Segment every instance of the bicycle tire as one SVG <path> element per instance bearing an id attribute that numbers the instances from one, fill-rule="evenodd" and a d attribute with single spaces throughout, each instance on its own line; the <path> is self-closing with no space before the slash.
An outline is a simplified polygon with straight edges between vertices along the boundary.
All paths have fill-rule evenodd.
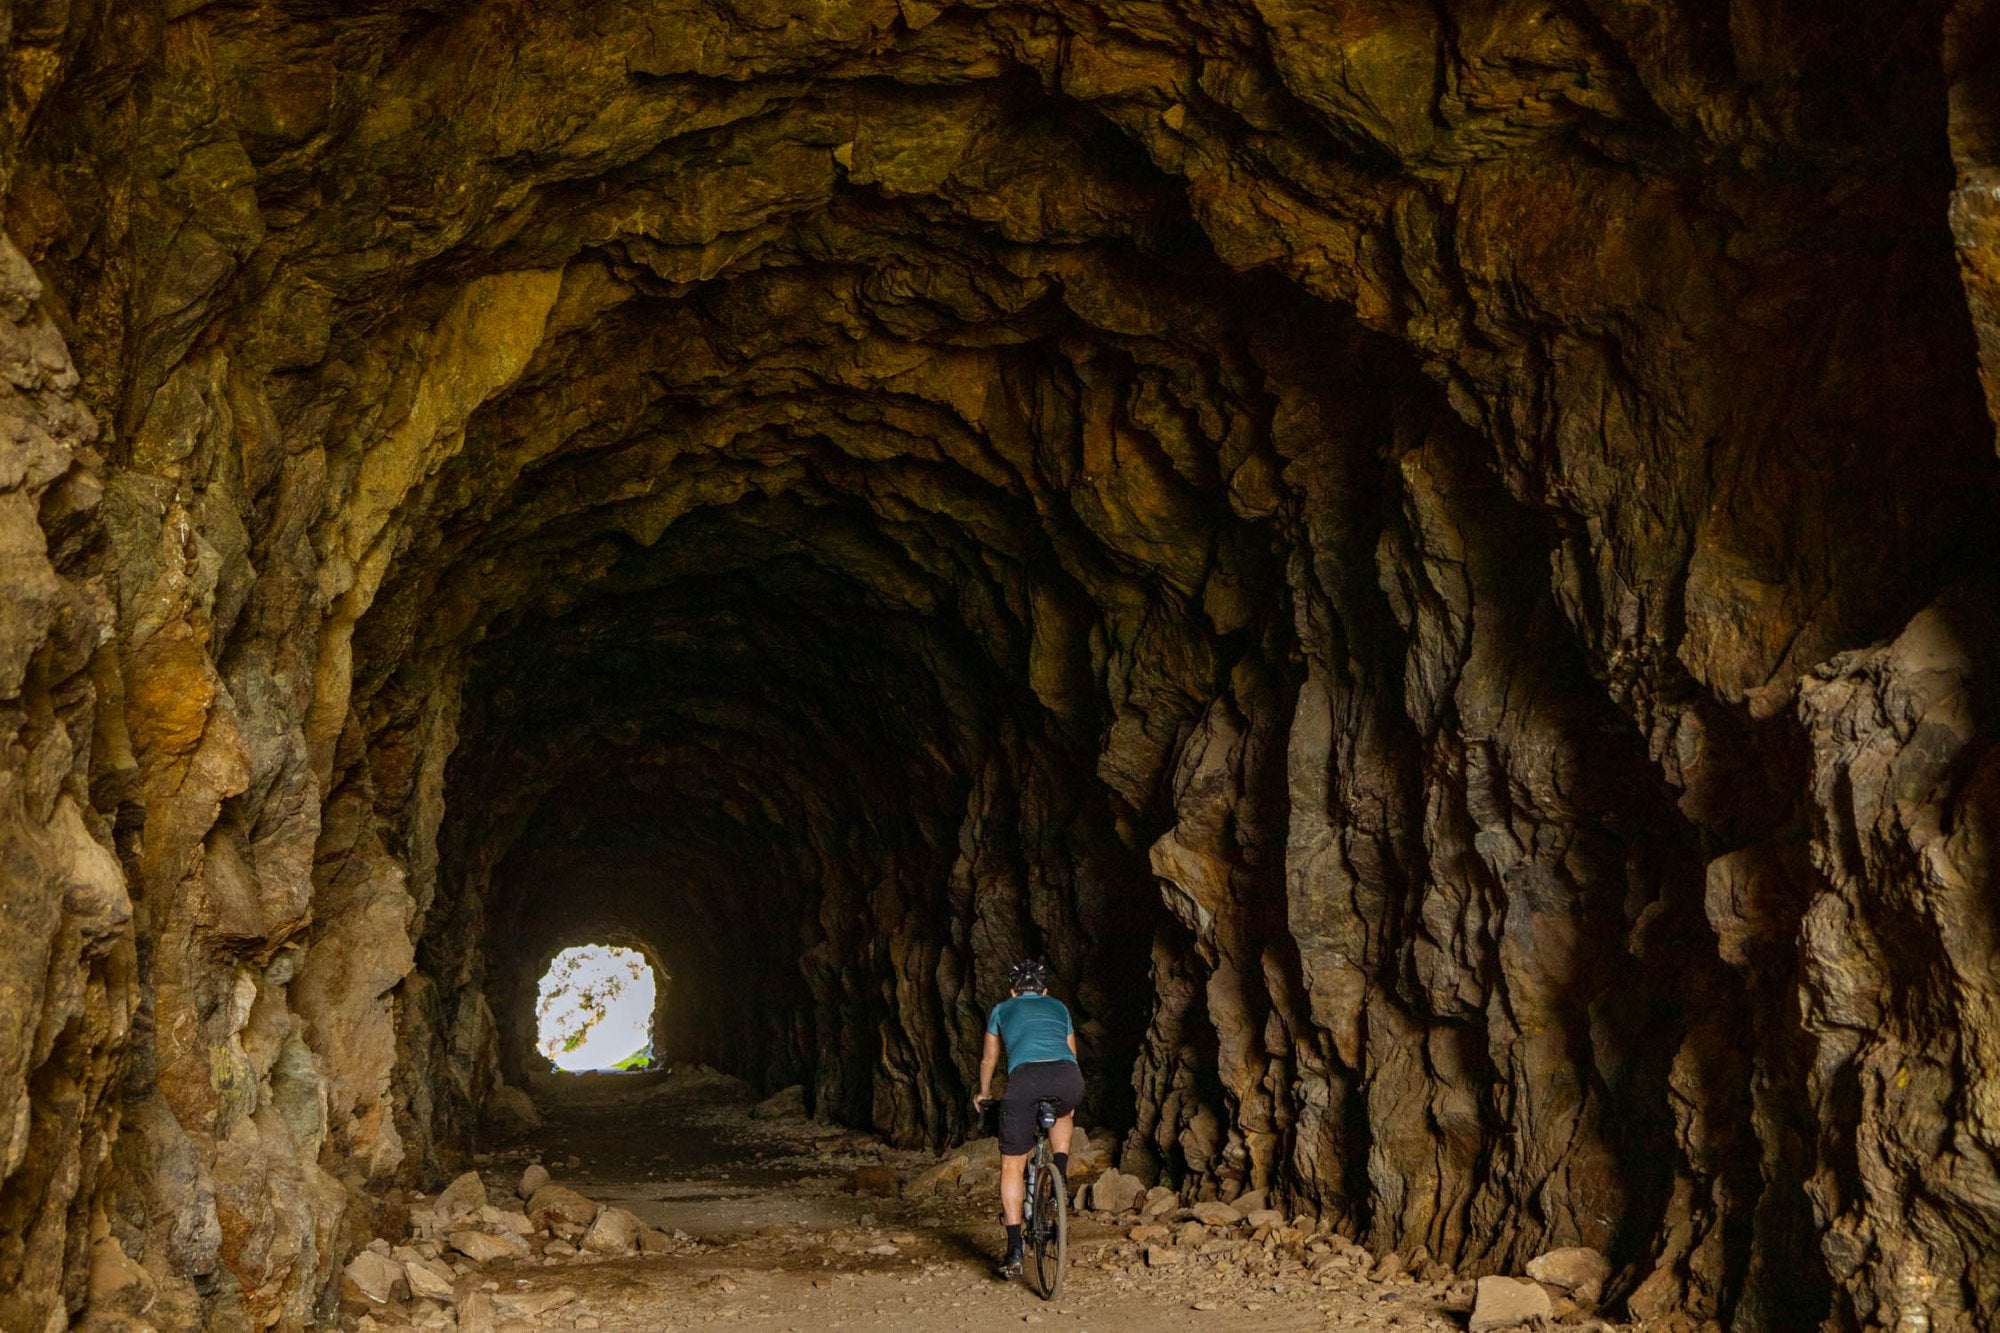
<path id="1" fill-rule="evenodd" d="M 1039 1173 L 1035 1195 L 1035 1271 L 1037 1289 L 1045 1301 L 1053 1301 L 1059 1298 L 1064 1282 L 1067 1246 L 1067 1185 L 1062 1173 L 1050 1162 Z"/>

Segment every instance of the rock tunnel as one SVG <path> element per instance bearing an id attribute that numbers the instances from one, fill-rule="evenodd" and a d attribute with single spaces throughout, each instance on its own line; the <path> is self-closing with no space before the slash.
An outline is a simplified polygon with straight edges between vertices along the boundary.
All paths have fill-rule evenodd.
<path id="1" fill-rule="evenodd" d="M 1161 3 L 411 0 L 77 0 L 4 6 L 0 406 L 0 847 L 0 1328 L 128 1327 L 91 1295 L 106 1254 L 148 1272 L 157 1327 L 309 1327 L 391 1183 L 436 1184 L 490 1137 L 494 1097 L 531 1079 L 535 979 L 558 948 L 600 939 L 643 947 L 669 977 L 660 1051 L 805 1096 L 815 1116 L 931 1147 L 966 1135 L 980 1030 L 1014 957 L 1043 956 L 1077 1016 L 1090 1102 L 1124 1169 L 1196 1199 L 1266 1188 L 1377 1251 L 1421 1245 L 1466 1272 L 1507 1271 L 1554 1243 L 1602 1249 L 1620 1302 L 1741 1330 L 1994 1327 L 2000 1312 L 2000 907 L 1995 895 L 1994 376 L 2000 373 L 2000 104 L 1990 4 L 1813 7 L 1776 0 L 1167 0 Z"/>

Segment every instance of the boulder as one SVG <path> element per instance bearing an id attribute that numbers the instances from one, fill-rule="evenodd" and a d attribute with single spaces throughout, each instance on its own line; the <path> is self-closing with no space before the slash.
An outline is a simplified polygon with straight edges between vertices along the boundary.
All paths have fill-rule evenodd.
<path id="1" fill-rule="evenodd" d="M 1248 1218 L 1252 1214 L 1269 1208 L 1268 1191 L 1261 1189 L 1247 1191 L 1230 1201 L 1230 1205 L 1240 1217 Z"/>
<path id="2" fill-rule="evenodd" d="M 496 1232 L 508 1232 L 523 1236 L 531 1235 L 536 1229 L 534 1222 L 525 1214 L 488 1205 L 479 1209 L 478 1218 L 481 1226 L 485 1229 Z"/>
<path id="3" fill-rule="evenodd" d="M 637 1240 L 640 1253 L 647 1255 L 673 1254 L 677 1248 L 674 1238 L 667 1233 L 656 1229 L 646 1228 L 639 1233 Z"/>
<path id="4" fill-rule="evenodd" d="M 1191 1210 L 1196 1221 L 1210 1226 L 1223 1227 L 1233 1225 L 1242 1219 L 1230 1205 L 1217 1201 L 1205 1201 L 1194 1204 Z"/>
<path id="5" fill-rule="evenodd" d="M 477 1213 L 489 1203 L 483 1181 L 476 1171 L 467 1171 L 456 1178 L 439 1194 L 433 1208 L 441 1226 L 449 1226 Z"/>
<path id="6" fill-rule="evenodd" d="M 1110 1213 L 1122 1213 L 1135 1207 L 1145 1193 L 1145 1187 L 1138 1178 L 1112 1169 L 1097 1178 L 1089 1187 L 1089 1203 L 1092 1208 Z"/>
<path id="7" fill-rule="evenodd" d="M 538 1189 L 527 1201 L 527 1215 L 539 1226 L 549 1226 L 552 1221 L 562 1221 L 578 1227 L 587 1227 L 596 1217 L 600 1205 L 573 1190 L 556 1184 L 547 1184 Z"/>
<path id="8" fill-rule="evenodd" d="M 500 1259 L 525 1257 L 531 1252 L 526 1242 L 513 1235 L 493 1235 L 485 1232 L 467 1229 L 453 1232 L 449 1238 L 450 1246 L 474 1262 L 483 1264 Z"/>
<path id="9" fill-rule="evenodd" d="M 628 1256 L 638 1251 L 640 1238 L 645 1229 L 644 1225 L 636 1215 L 620 1207 L 606 1206 L 599 1213 L 584 1237 L 582 1247 L 585 1251 L 616 1257 Z"/>
<path id="10" fill-rule="evenodd" d="M 1282 1227 L 1285 1223 L 1284 1213 L 1275 1209 L 1265 1208 L 1253 1211 L 1244 1216 L 1243 1220 L 1253 1228 L 1270 1227 Z"/>
<path id="11" fill-rule="evenodd" d="M 806 1112 L 805 1091 L 802 1085 L 794 1084 L 783 1089 L 755 1105 L 749 1113 L 751 1118 L 760 1120 L 804 1118 Z"/>
<path id="12" fill-rule="evenodd" d="M 1151 1267 L 1175 1265 L 1184 1262 L 1185 1256 L 1178 1250 L 1166 1244 L 1154 1243 L 1146 1246 L 1144 1251 L 1146 1264 Z"/>
<path id="13" fill-rule="evenodd" d="M 1530 1278 L 1568 1293 L 1580 1303 L 1595 1304 L 1601 1297 L 1603 1284 L 1611 1275 L 1611 1263 L 1601 1252 L 1585 1247 L 1564 1247 L 1544 1253 L 1528 1263 L 1527 1272 Z"/>
<path id="14" fill-rule="evenodd" d="M 530 1199 L 539 1190 L 550 1183 L 551 1178 L 547 1169 L 541 1163 L 533 1163 L 523 1170 L 516 1192 L 521 1199 Z"/>
<path id="15" fill-rule="evenodd" d="M 1148 1190 L 1140 1209 L 1142 1216 L 1153 1217 L 1176 1210 L 1179 1205 L 1179 1198 L 1175 1191 L 1165 1186 L 1154 1186 Z"/>
<path id="16" fill-rule="evenodd" d="M 472 1291 L 458 1307 L 456 1333 L 496 1333 L 499 1323 L 492 1294 L 484 1291 Z"/>
<path id="17" fill-rule="evenodd" d="M 489 1130 L 503 1138 L 515 1138 L 543 1127 L 543 1118 L 531 1097 L 522 1089 L 510 1086 L 500 1086 L 490 1094 L 485 1104 L 485 1122 Z"/>
<path id="18" fill-rule="evenodd" d="M 405 1274 L 411 1294 L 414 1298 L 435 1300 L 449 1303 L 454 1300 L 455 1276 L 448 1266 L 438 1261 L 418 1258 L 404 1263 Z"/>
<path id="19" fill-rule="evenodd" d="M 963 1175 L 970 1163 L 968 1158 L 962 1154 L 955 1154 L 926 1169 L 914 1178 L 904 1189 L 905 1197 L 923 1197 L 933 1193 L 941 1187 L 954 1183 Z"/>
<path id="20" fill-rule="evenodd" d="M 404 1266 L 393 1259 L 372 1250 L 363 1250 L 350 1260 L 343 1271 L 347 1284 L 362 1297 L 376 1304 L 386 1304 L 395 1298 L 394 1287 L 405 1278 Z"/>
<path id="21" fill-rule="evenodd" d="M 1064 1174 L 1070 1184 L 1084 1183 L 1113 1167 L 1108 1141 L 1093 1140 L 1082 1126 L 1073 1128 L 1070 1144 L 1068 1164 Z M 1141 1186 L 1143 1193 L 1144 1181 Z"/>
<path id="22" fill-rule="evenodd" d="M 1479 1279 L 1467 1333 L 1488 1333 L 1492 1330 L 1509 1329 L 1553 1318 L 1553 1308 L 1547 1291 L 1537 1283 L 1504 1276 L 1490 1276 Z"/>

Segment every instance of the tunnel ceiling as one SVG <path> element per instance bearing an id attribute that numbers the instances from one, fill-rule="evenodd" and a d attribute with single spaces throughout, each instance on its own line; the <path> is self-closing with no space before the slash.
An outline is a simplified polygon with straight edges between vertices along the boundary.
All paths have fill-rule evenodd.
<path id="1" fill-rule="evenodd" d="M 12 13 L 0 136 L 0 503 L 9 930 L 0 976 L 0 1327 L 83 1314 L 104 1247 L 145 1269 L 158 1320 L 305 1327 L 390 1182 L 431 1183 L 480 1141 L 497 1089 L 531 1080 L 534 981 L 555 949 L 588 938 L 643 944 L 671 975 L 661 1044 L 913 1145 L 961 1134 L 983 1017 L 1013 956 L 1042 953 L 1078 1015 L 1094 1121 L 1126 1169 L 1206 1197 L 1264 1186 L 1373 1246 L 1499 1272 L 1554 1244 L 1605 1249 L 1615 1302 L 1752 1328 L 1990 1325 L 2000 1284 L 1987 883 L 1995 331 L 1988 7 L 1388 0 L 1061 4 L 88 0 Z"/>

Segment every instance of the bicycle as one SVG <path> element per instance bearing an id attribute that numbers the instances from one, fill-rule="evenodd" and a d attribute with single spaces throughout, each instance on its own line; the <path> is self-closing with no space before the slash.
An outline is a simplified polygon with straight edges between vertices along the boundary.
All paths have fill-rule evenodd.
<path id="1" fill-rule="evenodd" d="M 1055 1166 L 1049 1134 L 1058 1119 L 1055 1098 L 1040 1098 L 1035 1105 L 1036 1142 L 1025 1168 L 1023 1211 L 1023 1242 L 1034 1249 L 1035 1285 L 1045 1301 L 1054 1301 L 1062 1291 L 1067 1255 L 1067 1185 L 1063 1173 Z M 977 1105 L 982 1118 L 999 1103 L 982 1098 Z"/>
<path id="2" fill-rule="evenodd" d="M 1023 1239 L 1033 1248 L 1036 1286 L 1045 1301 L 1055 1301 L 1061 1293 L 1065 1273 L 1067 1245 L 1067 1185 L 1062 1173 L 1053 1162 L 1049 1134 L 1057 1119 L 1053 1098 L 1043 1098 L 1036 1103 L 1036 1146 L 1026 1166 Z"/>

